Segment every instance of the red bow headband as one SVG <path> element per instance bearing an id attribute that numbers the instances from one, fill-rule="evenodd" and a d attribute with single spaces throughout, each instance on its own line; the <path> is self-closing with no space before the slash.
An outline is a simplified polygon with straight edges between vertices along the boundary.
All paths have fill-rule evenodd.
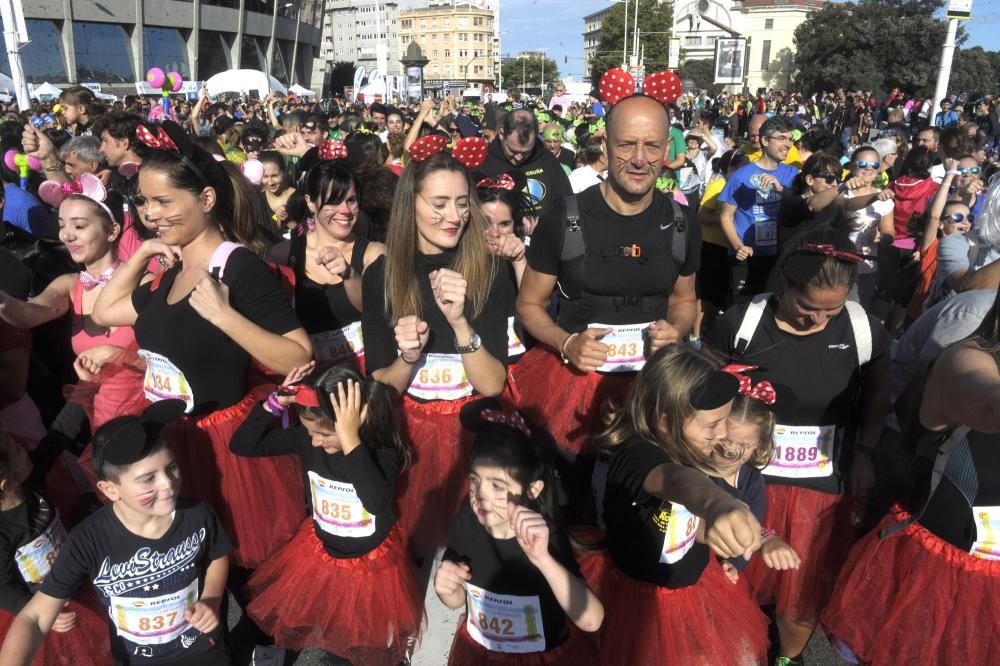
<path id="1" fill-rule="evenodd" d="M 155 134 L 146 126 L 140 124 L 136 129 L 136 136 L 139 141 L 148 147 L 155 150 L 165 150 L 173 152 L 179 152 L 179 149 L 163 128 L 162 126 L 158 126 Z"/>
<path id="2" fill-rule="evenodd" d="M 514 179 L 507 173 L 503 173 L 495 179 L 485 178 L 479 181 L 476 186 L 477 188 L 494 189 L 513 191 L 516 186 Z"/>
<path id="3" fill-rule="evenodd" d="M 531 431 L 521 414 L 517 412 L 507 412 L 491 409 L 485 409 L 480 412 L 481 419 L 489 422 L 508 426 L 521 432 L 527 437 L 531 438 Z"/>
<path id="4" fill-rule="evenodd" d="M 318 394 L 314 388 L 306 384 L 296 384 L 289 386 L 284 386 L 280 387 L 280 392 L 285 395 L 291 395 L 295 398 L 294 402 L 302 407 L 318 408 L 320 405 Z"/>
<path id="5" fill-rule="evenodd" d="M 480 167 L 485 161 L 489 144 L 482 137 L 468 137 L 460 140 L 455 144 L 452 153 L 453 157 L 467 169 L 471 170 Z M 434 155 L 446 150 L 448 146 L 448 140 L 441 134 L 430 134 L 415 141 L 410 147 L 409 151 L 411 159 L 415 162 L 422 162 Z"/>
<path id="6" fill-rule="evenodd" d="M 673 72 L 668 70 L 664 70 L 645 77 L 642 87 L 642 92 L 662 104 L 671 104 L 679 98 L 682 92 L 682 86 L 680 78 Z M 619 68 L 615 68 L 604 73 L 599 81 L 598 89 L 603 99 L 612 105 L 625 98 L 636 94 L 636 83 L 631 74 Z"/>
<path id="7" fill-rule="evenodd" d="M 733 364 L 722 367 L 721 370 L 734 376 L 740 383 L 739 393 L 759 400 L 769 406 L 773 406 L 776 401 L 776 392 L 771 383 L 765 380 L 753 385 L 751 378 L 743 373 L 756 370 L 759 366 L 752 366 Z"/>
<path id="8" fill-rule="evenodd" d="M 410 147 L 409 151 L 411 159 L 415 162 L 421 162 L 438 153 L 442 152 L 447 148 L 448 140 L 443 136 L 439 134 L 430 134 L 415 141 Z"/>
<path id="9" fill-rule="evenodd" d="M 802 249 L 850 263 L 861 263 L 865 259 L 856 253 L 837 250 L 832 244 L 828 244 L 806 243 Z"/>

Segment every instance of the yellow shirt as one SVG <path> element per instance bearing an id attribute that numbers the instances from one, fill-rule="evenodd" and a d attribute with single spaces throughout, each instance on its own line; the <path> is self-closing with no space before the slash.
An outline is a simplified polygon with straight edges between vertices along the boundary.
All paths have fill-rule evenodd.
<path id="1" fill-rule="evenodd" d="M 796 147 L 793 143 L 789 149 L 789 151 L 783 163 L 801 169 L 802 167 L 802 160 Z M 753 162 L 759 160 L 763 153 L 761 149 L 759 148 L 752 152 L 749 150 L 750 146 L 748 143 L 743 150 L 748 156 L 750 161 Z"/>
<path id="2" fill-rule="evenodd" d="M 709 183 L 706 187 L 699 206 L 715 213 L 720 212 L 722 204 L 719 200 L 719 196 L 724 188 L 726 180 L 723 176 Z M 702 241 L 728 248 L 729 244 L 720 225 L 702 225 Z"/>

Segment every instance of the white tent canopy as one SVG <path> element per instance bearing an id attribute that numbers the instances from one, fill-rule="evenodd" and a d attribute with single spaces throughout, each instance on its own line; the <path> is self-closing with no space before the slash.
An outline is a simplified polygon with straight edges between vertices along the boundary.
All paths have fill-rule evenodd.
<path id="1" fill-rule="evenodd" d="M 315 97 L 316 93 L 298 84 L 294 84 L 287 90 L 291 93 L 301 97 Z"/>
<path id="2" fill-rule="evenodd" d="M 283 94 L 287 92 L 286 87 L 277 79 L 258 70 L 246 69 L 228 70 L 215 75 L 206 81 L 205 86 L 212 97 L 223 93 L 232 92 L 242 93 L 243 92 L 256 91 L 260 97 L 264 97 L 270 92 L 277 92 Z"/>
<path id="3" fill-rule="evenodd" d="M 35 86 L 30 92 L 31 98 L 42 100 L 42 98 L 57 98 L 62 92 L 63 90 L 47 82 L 46 82 L 39 86 Z"/>
<path id="4" fill-rule="evenodd" d="M 364 97 L 364 102 L 369 103 L 375 100 L 375 95 L 380 96 L 384 101 L 386 98 L 387 88 L 385 80 L 380 77 L 355 91 L 355 99 L 358 99 L 362 94 Z"/>
<path id="5" fill-rule="evenodd" d="M 16 86 L 12 78 L 4 74 L 0 73 L 0 92 L 14 94 L 16 90 Z"/>

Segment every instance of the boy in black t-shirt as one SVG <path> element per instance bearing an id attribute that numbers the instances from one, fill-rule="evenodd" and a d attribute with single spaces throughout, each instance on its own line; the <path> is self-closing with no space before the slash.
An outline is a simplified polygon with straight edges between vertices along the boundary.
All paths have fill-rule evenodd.
<path id="1" fill-rule="evenodd" d="M 228 573 L 231 544 L 214 511 L 206 503 L 178 498 L 180 479 L 177 464 L 160 433 L 163 423 L 183 413 L 184 405 L 179 401 L 164 401 L 149 409 L 143 417 L 121 417 L 108 422 L 95 434 L 93 464 L 99 479 L 98 487 L 111 501 L 72 530 L 49 574 L 37 592 L 18 615 L 0 651 L 0 663 L 28 665 L 64 605 L 89 579 L 108 611 L 112 651 L 116 663 L 210 665 L 230 663 L 218 614 Z"/>

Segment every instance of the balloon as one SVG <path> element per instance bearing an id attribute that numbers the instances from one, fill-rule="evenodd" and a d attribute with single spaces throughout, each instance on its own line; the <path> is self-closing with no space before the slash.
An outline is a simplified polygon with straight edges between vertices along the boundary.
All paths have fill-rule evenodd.
<path id="1" fill-rule="evenodd" d="M 147 73 L 146 80 L 153 88 L 162 88 L 167 82 L 167 75 L 161 68 L 153 67 Z"/>
<path id="2" fill-rule="evenodd" d="M 176 93 L 181 90 L 183 83 L 183 79 L 181 74 L 175 71 L 171 71 L 167 76 L 169 84 L 170 91 Z"/>

